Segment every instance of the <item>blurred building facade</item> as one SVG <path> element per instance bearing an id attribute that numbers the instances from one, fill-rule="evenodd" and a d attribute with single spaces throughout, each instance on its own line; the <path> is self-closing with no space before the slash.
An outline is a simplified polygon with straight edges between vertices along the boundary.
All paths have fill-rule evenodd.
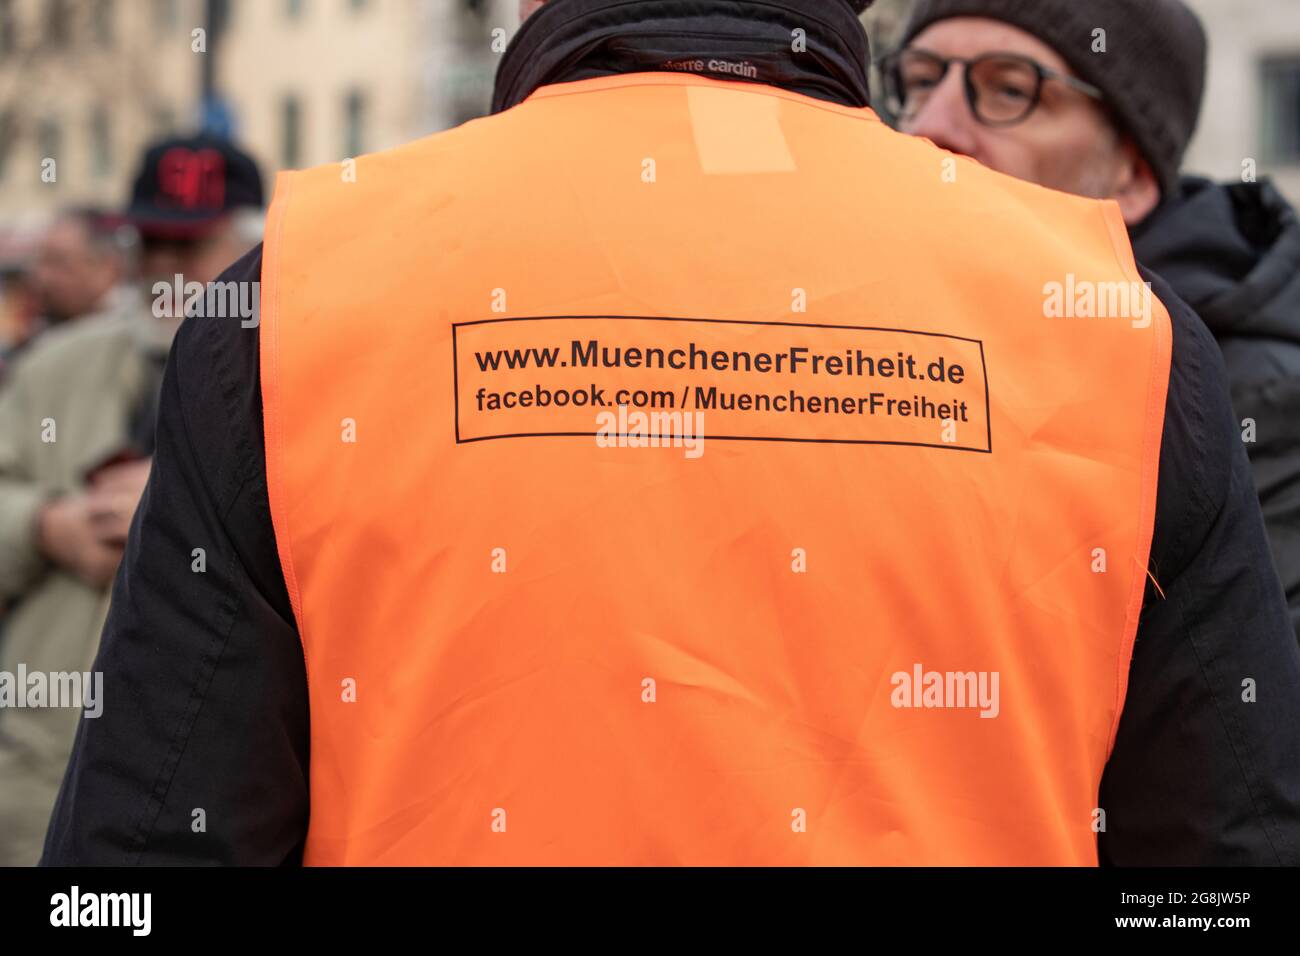
<path id="1" fill-rule="evenodd" d="M 229 127 L 271 174 L 279 169 L 310 166 L 392 146 L 465 121 L 486 111 L 500 54 L 517 25 L 517 0 L 0 0 L 0 213 L 8 226 L 70 204 L 123 202 L 140 149 L 147 140 L 167 132 L 195 130 L 202 122 Z M 1300 0 L 1189 0 L 1205 20 L 1211 39 L 1211 65 L 1205 112 L 1187 166 L 1222 179 L 1240 178 L 1252 160 L 1257 174 L 1276 177 L 1293 199 L 1300 200 Z M 910 0 L 879 0 L 866 17 L 876 54 L 891 49 Z M 204 68 L 225 109 L 204 108 Z M 55 181 L 48 179 L 45 159 L 55 159 Z"/>
<path id="2" fill-rule="evenodd" d="M 1187 168 L 1220 179 L 1242 179 L 1246 164 L 1254 163 L 1260 177 L 1271 176 L 1295 204 L 1300 205 L 1300 0 L 1188 0 L 1204 20 L 1210 41 L 1210 65 L 1206 99 L 1198 132 L 1189 151 Z"/>
<path id="3" fill-rule="evenodd" d="M 517 23 L 517 4 L 498 0 L 233 0 L 218 62 L 218 88 L 228 101 L 239 133 L 268 171 L 317 165 L 388 148 L 483 114 L 488 108 L 497 61 Z"/>
<path id="4" fill-rule="evenodd" d="M 124 197 L 124 172 L 135 160 L 136 146 L 151 136 L 182 122 L 197 103 L 200 83 L 187 24 L 195 22 L 182 8 L 199 6 L 203 0 L 177 0 L 176 4 L 137 0 L 0 0 L 0 205 L 6 221 L 68 204 L 119 201 Z"/>
<path id="5" fill-rule="evenodd" d="M 8 225 L 75 203 L 116 206 L 125 200 L 141 149 L 152 138 L 172 132 L 193 132 L 203 125 L 230 130 L 257 158 L 267 173 L 335 161 L 405 142 L 482 114 L 488 107 L 497 60 L 517 24 L 517 2 L 505 0 L 0 0 L 0 208 Z M 205 67 L 220 102 L 204 100 Z M 55 159 L 52 179 L 46 159 Z"/>

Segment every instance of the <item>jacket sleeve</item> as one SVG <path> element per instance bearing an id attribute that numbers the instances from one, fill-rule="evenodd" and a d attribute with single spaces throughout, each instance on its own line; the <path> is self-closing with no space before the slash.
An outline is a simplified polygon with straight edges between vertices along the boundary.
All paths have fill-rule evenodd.
<path id="1" fill-rule="evenodd" d="M 1231 369 L 1234 358 L 1239 362 L 1251 362 L 1255 375 L 1233 384 L 1232 400 L 1240 430 L 1244 431 L 1247 420 L 1252 431 L 1247 449 L 1274 560 L 1288 604 L 1294 633 L 1300 641 L 1300 381 L 1294 372 L 1252 382 L 1268 364 L 1267 346 L 1253 342 L 1228 344 L 1234 351 L 1233 356 L 1225 355 Z"/>
<path id="2" fill-rule="evenodd" d="M 1149 582 L 1130 667 L 1128 691 L 1114 747 L 1102 781 L 1099 807 L 1105 811 L 1106 830 L 1098 835 L 1101 862 L 1122 865 L 1300 864 L 1300 656 L 1270 555 L 1259 506 L 1238 425 L 1230 405 L 1222 356 L 1206 327 L 1160 280 L 1153 288 L 1172 313 L 1174 350 L 1160 460 L 1156 525 Z"/>
<path id="3" fill-rule="evenodd" d="M 257 328 L 243 329 L 238 319 L 189 318 L 181 325 L 164 377 L 152 472 L 131 530 L 94 669 L 103 673 L 103 713 L 97 718 L 83 716 L 45 843 L 45 865 L 210 864 L 274 865 L 298 861 L 307 825 L 308 714 L 305 669 L 274 541 L 262 469 L 260 393 L 257 382 Z M 223 281 L 256 281 L 260 272 L 260 254 L 253 253 L 221 277 Z"/>
<path id="4" fill-rule="evenodd" d="M 21 595 L 48 563 L 37 547 L 36 520 L 40 508 L 50 492 L 32 478 L 24 453 L 29 435 L 41 427 L 40 419 L 28 400 L 28 376 L 25 372 L 25 364 L 20 358 L 0 392 L 0 605 Z"/>

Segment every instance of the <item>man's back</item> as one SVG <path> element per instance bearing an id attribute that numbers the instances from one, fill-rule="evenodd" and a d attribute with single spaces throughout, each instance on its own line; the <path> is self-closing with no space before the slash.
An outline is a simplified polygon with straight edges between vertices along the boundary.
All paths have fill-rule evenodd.
<path id="1" fill-rule="evenodd" d="M 1145 580 L 1169 354 L 1169 318 L 1137 278 L 1118 219 L 1100 205 L 1026 186 L 964 162 L 948 177 L 939 151 L 889 130 L 871 114 L 771 88 L 661 72 L 548 86 L 514 110 L 358 163 L 354 183 L 333 167 L 285 176 L 270 218 L 262 333 L 271 508 L 304 643 L 316 741 L 309 862 L 840 863 L 1095 862 L 1095 797 L 1116 724 Z M 1053 314 L 1043 294 L 1050 282 L 1102 290 L 1097 315 Z M 355 765 L 367 768 L 345 795 L 329 783 Z M 556 145 L 519 168 L 515 159 L 546 136 Z M 847 192 L 839 168 L 849 158 L 863 175 Z M 1010 839 L 1007 830 L 1028 817 L 1041 826 Z"/>
<path id="2" fill-rule="evenodd" d="M 221 860 L 350 859 L 844 859 L 884 861 L 1094 859 L 1097 830 L 1107 861 L 1294 860 L 1297 666 L 1275 585 L 1254 574 L 1266 554 L 1208 335 L 1177 307 L 1152 564 L 1164 593 L 1148 592 L 1123 716 L 1096 804 L 1141 588 L 1155 398 L 1162 393 L 1158 340 L 1163 323 L 1044 316 L 1044 284 L 1126 276 L 1098 206 L 1015 187 L 922 145 L 889 147 L 883 126 L 839 157 L 786 136 L 791 173 L 780 149 L 735 150 L 735 129 L 761 128 L 763 116 L 690 105 L 685 89 L 715 85 L 669 77 L 677 97 L 666 150 L 621 157 L 604 128 L 635 137 L 640 116 L 594 113 L 578 144 L 558 125 L 536 136 L 528 203 L 512 203 L 533 152 L 474 150 L 453 183 L 438 152 L 509 127 L 485 122 L 415 148 L 409 169 L 388 154 L 359 162 L 355 184 L 330 169 L 282 206 L 265 254 L 242 262 L 227 278 L 265 280 L 260 395 L 258 338 L 227 322 L 183 327 L 165 387 L 155 485 L 145 497 L 100 662 L 122 708 L 85 724 L 46 848 L 49 862 Z M 704 380 L 706 452 L 634 446 L 631 415 L 604 433 L 588 389 L 662 376 Z M 541 420 L 573 431 L 571 405 L 545 401 L 582 367 L 585 435 L 500 437 Z M 709 29 L 673 25 L 685 44 L 707 55 L 723 20 L 742 37 L 752 25 L 728 4 L 699 3 Z M 826 55 L 795 61 L 824 91 L 860 88 L 864 78 Z M 642 64 L 659 42 L 651 17 L 600 55 Z M 928 394 L 937 380 L 897 377 L 925 349 L 943 349 L 946 400 Z M 577 315 L 555 346 L 523 340 L 522 319 Z M 1267 675 L 1257 704 L 1225 706 L 1235 672 Z M 975 380 L 970 338 L 984 343 L 990 413 L 963 394 Z M 858 348 L 812 346 L 863 333 L 874 371 L 848 381 Z M 587 67 L 556 55 L 532 85 L 559 84 Z M 171 551 L 206 541 L 209 572 L 196 576 Z M 219 833 L 192 834 L 193 806 L 223 820 Z M 701 152 L 693 115 L 727 133 Z M 583 164 L 566 168 L 546 155 L 552 142 L 564 157 L 589 141 Z M 820 314 L 852 315 L 837 329 L 807 330 Z M 508 54 L 498 89 L 520 87 Z M 542 376 L 533 347 L 563 363 Z M 610 186 L 637 198 L 597 205 Z M 1025 225 L 1031 204 L 1056 227 Z M 909 318 L 873 327 L 856 313 Z M 760 158 L 768 171 L 725 169 Z M 264 396 L 268 478 L 261 457 Z"/>

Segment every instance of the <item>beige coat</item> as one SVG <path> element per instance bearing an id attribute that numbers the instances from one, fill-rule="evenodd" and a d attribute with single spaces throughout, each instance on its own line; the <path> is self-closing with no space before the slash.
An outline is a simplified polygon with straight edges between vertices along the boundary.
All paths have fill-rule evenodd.
<path id="1" fill-rule="evenodd" d="M 50 496 L 82 489 L 88 471 L 125 447 L 132 413 L 140 406 L 151 383 L 149 356 L 167 352 L 175 325 L 154 317 L 138 297 L 120 296 L 109 310 L 43 334 L 13 365 L 0 391 L 0 599 L 11 608 L 0 624 L 0 672 L 16 675 L 21 664 L 30 672 L 90 671 L 108 606 L 108 592 L 93 588 L 47 561 L 37 548 L 34 534 L 37 511 Z M 81 716 L 79 708 L 0 708 L 0 865 L 32 865 L 39 860 L 44 833 Z"/>

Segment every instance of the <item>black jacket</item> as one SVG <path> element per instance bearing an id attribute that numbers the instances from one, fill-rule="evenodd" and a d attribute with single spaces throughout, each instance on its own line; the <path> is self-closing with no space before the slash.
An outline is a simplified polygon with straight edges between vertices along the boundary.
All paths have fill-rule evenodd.
<path id="1" fill-rule="evenodd" d="M 1138 259 L 1168 281 L 1176 293 L 1195 309 L 1217 339 L 1226 364 L 1231 395 L 1251 463 L 1274 559 L 1285 589 L 1296 634 L 1300 639 L 1300 217 L 1270 182 L 1217 185 L 1204 179 L 1186 178 L 1179 192 L 1134 231 L 1133 240 Z"/>
<path id="2" fill-rule="evenodd" d="M 304 663 L 276 550 L 268 506 L 259 384 L 257 332 L 233 320 L 189 319 L 178 335 L 164 381 L 153 474 L 134 523 L 96 667 L 104 672 L 105 714 L 83 722 L 50 828 L 43 857 L 47 864 L 221 863 L 274 864 L 299 861 L 308 821 L 310 740 Z M 1134 650 L 1128 698 L 1099 795 L 1107 826 L 1099 841 L 1103 861 L 1118 863 L 1300 863 L 1300 653 L 1292 640 L 1247 464 L 1228 399 L 1219 349 L 1202 323 L 1158 281 L 1154 288 L 1173 314 L 1173 358 L 1161 454 L 1152 568 L 1162 593 L 1150 587 Z M 666 42 L 705 58 L 716 49 L 766 49 L 789 82 L 826 99 L 849 103 L 865 93 L 865 38 L 847 6 L 821 0 L 639 2 L 635 0 L 564 0 L 535 14 L 506 54 L 498 78 L 502 109 L 532 88 L 586 74 L 644 68 L 643 51 Z M 260 250 L 237 263 L 223 279 L 254 282 L 260 275 Z M 792 27 L 808 27 L 810 56 L 790 53 Z M 207 550 L 207 573 L 191 573 L 193 548 Z M 1257 703 L 1242 702 L 1242 680 L 1257 681 Z M 564 54 L 540 56 L 549 35 L 563 42 Z M 193 832 L 197 808 L 205 810 L 206 831 Z"/>

